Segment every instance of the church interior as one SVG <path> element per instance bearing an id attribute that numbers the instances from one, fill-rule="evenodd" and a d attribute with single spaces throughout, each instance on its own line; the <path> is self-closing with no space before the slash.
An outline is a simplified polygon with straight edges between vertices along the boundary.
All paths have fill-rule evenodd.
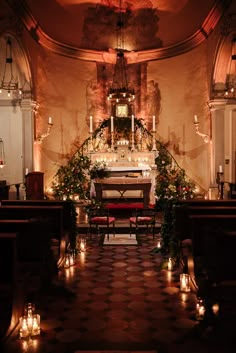
<path id="1" fill-rule="evenodd" d="M 0 10 L 0 266 L 0 347 L 2 352 L 69 353 L 143 353 L 234 352 L 236 347 L 234 327 L 236 316 L 236 272 L 233 260 L 236 238 L 236 0 L 206 0 L 200 4 L 197 0 L 42 0 L 2 0 Z"/>

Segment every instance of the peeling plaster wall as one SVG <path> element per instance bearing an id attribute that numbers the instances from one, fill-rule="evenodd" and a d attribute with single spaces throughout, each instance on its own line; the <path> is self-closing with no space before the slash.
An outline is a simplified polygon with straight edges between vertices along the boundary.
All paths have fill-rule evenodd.
<path id="1" fill-rule="evenodd" d="M 205 144 L 202 138 L 195 133 L 195 128 L 193 123 L 195 114 L 198 115 L 200 123 L 200 130 L 205 133 L 210 134 L 210 117 L 207 103 L 209 99 L 208 84 L 207 78 L 208 78 L 206 54 L 206 43 L 188 53 L 174 58 L 155 62 L 149 62 L 148 67 L 148 79 L 151 79 L 158 83 L 161 97 L 160 106 L 159 124 L 157 128 L 157 134 L 159 139 L 165 143 L 180 165 L 185 169 L 190 177 L 203 188 L 207 189 L 209 185 L 210 161 L 210 154 L 209 145 Z"/>
<path id="2" fill-rule="evenodd" d="M 209 112 L 207 105 L 208 97 L 206 49 L 206 45 L 202 45 L 191 52 L 171 59 L 153 62 L 149 62 L 147 66 L 147 81 L 157 83 L 160 90 L 160 113 L 158 118 L 157 137 L 163 141 L 181 166 L 186 169 L 188 175 L 203 188 L 207 189 L 209 185 L 209 145 L 205 144 L 200 136 L 196 135 L 193 120 L 194 113 L 199 116 L 201 130 L 206 133 L 210 132 Z M 87 89 L 89 82 L 97 82 L 97 73 L 96 64 L 92 63 L 74 60 L 55 55 L 40 48 L 34 73 L 36 85 L 36 97 L 40 106 L 36 121 L 37 133 L 44 132 L 47 127 L 48 116 L 52 116 L 54 125 L 50 136 L 46 138 L 42 144 L 35 146 L 36 159 L 39 155 L 39 169 L 45 173 L 45 186 L 49 186 L 52 178 L 56 172 L 59 165 L 64 164 L 80 144 L 89 136 Z"/>

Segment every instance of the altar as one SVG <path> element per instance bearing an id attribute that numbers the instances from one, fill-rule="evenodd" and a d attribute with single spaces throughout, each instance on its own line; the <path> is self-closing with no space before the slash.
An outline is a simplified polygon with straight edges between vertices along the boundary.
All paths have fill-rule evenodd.
<path id="1" fill-rule="evenodd" d="M 137 177 L 138 178 L 126 177 L 111 177 L 109 178 L 99 179 L 94 182 L 96 202 L 104 202 L 104 193 L 108 190 L 117 191 L 119 195 L 117 198 L 117 202 L 124 200 L 127 201 L 125 193 L 128 191 L 139 191 L 143 194 L 139 196 L 143 197 L 143 206 L 148 207 L 150 200 L 150 194 L 152 183 L 151 178 Z"/>

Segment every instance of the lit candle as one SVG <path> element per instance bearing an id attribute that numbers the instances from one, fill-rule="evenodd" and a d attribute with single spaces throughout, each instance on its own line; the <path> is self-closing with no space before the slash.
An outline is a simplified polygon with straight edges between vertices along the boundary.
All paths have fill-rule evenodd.
<path id="1" fill-rule="evenodd" d="M 194 123 L 198 123 L 198 119 L 197 115 L 194 115 Z"/>
<path id="2" fill-rule="evenodd" d="M 115 131 L 114 130 L 114 119 L 112 115 L 111 117 L 111 132 Z"/>
<path id="3" fill-rule="evenodd" d="M 131 128 L 132 132 L 134 132 L 134 115 L 132 115 Z"/>
<path id="4" fill-rule="evenodd" d="M 171 258 L 169 258 L 168 263 L 168 270 L 171 271 L 173 270 L 173 263 Z"/>
<path id="5" fill-rule="evenodd" d="M 52 117 L 49 117 L 48 121 L 48 125 L 49 123 L 51 126 L 52 122 Z"/>
<path id="6" fill-rule="evenodd" d="M 89 130 L 91 134 L 93 131 L 93 118 L 94 117 L 90 116 L 90 130 Z"/>
<path id="7" fill-rule="evenodd" d="M 182 274 L 180 274 L 180 290 L 183 292 L 190 292 L 189 276 L 188 274 L 184 273 Z"/>
<path id="8" fill-rule="evenodd" d="M 154 133 L 156 128 L 155 125 L 155 115 L 153 115 L 153 131 Z"/>
<path id="9" fill-rule="evenodd" d="M 196 305 L 196 319 L 199 320 L 203 320 L 205 312 L 205 307 L 202 299 L 198 299 L 198 301 Z"/>
<path id="10" fill-rule="evenodd" d="M 222 165 L 219 165 L 219 173 L 223 173 L 223 170 Z"/>

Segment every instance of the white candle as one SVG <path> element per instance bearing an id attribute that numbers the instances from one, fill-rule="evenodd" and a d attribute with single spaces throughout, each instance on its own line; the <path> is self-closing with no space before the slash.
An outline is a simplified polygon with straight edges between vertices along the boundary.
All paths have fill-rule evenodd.
<path id="1" fill-rule="evenodd" d="M 52 124 L 52 117 L 49 117 L 48 122 L 48 124 Z"/>
<path id="2" fill-rule="evenodd" d="M 198 119 L 197 115 L 194 115 L 194 123 L 198 123 Z"/>
<path id="3" fill-rule="evenodd" d="M 223 173 L 223 170 L 222 165 L 219 165 L 219 173 Z"/>
<path id="4" fill-rule="evenodd" d="M 155 115 L 153 115 L 153 131 L 155 132 L 156 127 L 155 126 Z"/>
<path id="5" fill-rule="evenodd" d="M 114 119 L 112 115 L 111 117 L 111 132 L 115 131 L 114 130 Z"/>
<path id="6" fill-rule="evenodd" d="M 29 171 L 27 167 L 25 170 L 25 175 L 27 175 Z"/>
<path id="7" fill-rule="evenodd" d="M 89 130 L 91 134 L 93 131 L 93 118 L 94 117 L 90 116 L 90 130 Z"/>
<path id="8" fill-rule="evenodd" d="M 131 128 L 132 132 L 134 132 L 134 115 L 132 115 Z"/>

